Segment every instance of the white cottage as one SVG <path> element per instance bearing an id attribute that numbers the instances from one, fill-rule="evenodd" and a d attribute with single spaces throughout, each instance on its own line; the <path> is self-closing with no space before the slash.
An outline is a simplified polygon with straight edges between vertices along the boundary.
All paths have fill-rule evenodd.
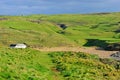
<path id="1" fill-rule="evenodd" d="M 27 45 L 23 44 L 12 44 L 11 43 L 10 48 L 27 48 Z"/>

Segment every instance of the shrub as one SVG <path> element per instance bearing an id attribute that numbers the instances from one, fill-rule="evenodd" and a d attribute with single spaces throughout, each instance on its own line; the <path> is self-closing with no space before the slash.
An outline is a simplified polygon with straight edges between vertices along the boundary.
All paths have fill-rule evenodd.
<path id="1" fill-rule="evenodd" d="M 77 52 L 53 52 L 49 54 L 52 55 L 52 59 L 56 61 L 53 63 L 57 64 L 55 66 L 57 70 L 61 72 L 61 74 L 65 79 L 66 80 L 95 80 L 99 78 L 99 80 L 115 80 L 119 79 L 119 78 L 118 74 L 119 76 L 120 74 L 118 71 L 117 73 L 118 67 L 116 71 L 116 69 L 114 66 L 114 64 L 111 65 L 110 62 L 110 60 L 104 62 L 104 60 L 103 62 L 101 58 L 100 60 L 97 56 L 96 58 L 96 55 L 92 55 L 84 53 L 79 52 L 75 53 Z"/>

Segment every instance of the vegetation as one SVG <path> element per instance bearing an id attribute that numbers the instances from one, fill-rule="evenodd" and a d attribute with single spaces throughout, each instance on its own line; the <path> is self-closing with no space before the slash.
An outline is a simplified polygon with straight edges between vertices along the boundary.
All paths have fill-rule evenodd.
<path id="1" fill-rule="evenodd" d="M 78 53 L 72 52 L 51 52 L 48 56 L 48 52 L 42 52 L 31 49 L 18 49 L 4 48 L 0 48 L 0 80 L 57 80 L 96 80 L 96 79 L 103 80 L 118 80 L 120 79 L 119 74 L 120 76 L 120 62 L 114 60 L 108 59 L 101 59 L 97 56 L 79 52 Z"/>
<path id="2" fill-rule="evenodd" d="M 91 55 L 79 52 L 78 53 L 72 52 L 53 52 L 55 53 L 50 53 L 50 55 L 53 59 L 52 60 L 55 65 L 56 69 L 61 72 L 61 74 L 64 78 L 66 80 L 118 80 L 120 79 L 119 74 L 120 76 L 120 62 L 115 61 L 113 60 L 114 61 L 107 59 L 109 60 L 105 59 L 107 60 L 100 59 L 96 56 L 95 55 Z M 119 65 L 119 67 L 116 66 Z"/>
<path id="3" fill-rule="evenodd" d="M 47 53 L 40 52 L 35 50 L 29 49 L 13 49 L 1 48 L 0 51 L 0 80 L 46 80 L 50 79 L 48 80 L 53 80 L 54 75 L 55 75 L 52 71 L 51 69 L 52 65 L 52 64 L 48 55 L 47 54 Z"/>
<path id="4" fill-rule="evenodd" d="M 116 43 L 120 41 L 119 37 L 120 21 L 119 19 L 120 13 L 112 13 L 108 14 L 76 14 L 54 15 L 38 15 L 20 16 L 0 16 L 0 45 L 5 45 L 7 46 L 12 43 L 26 43 L 32 47 L 48 47 L 65 46 L 81 46 L 85 45 L 88 39 L 96 39 L 105 41 L 107 43 Z M 60 28 L 62 27 L 66 28 L 64 29 Z M 25 36 L 27 37 L 24 37 Z"/>
<path id="5" fill-rule="evenodd" d="M 33 48 L 37 48 L 38 49 L 42 47 L 69 47 L 88 46 L 86 47 L 94 46 L 101 47 L 106 48 L 104 47 L 110 48 L 110 46 L 113 50 L 115 46 L 118 50 L 120 48 L 118 44 L 120 41 L 120 13 L 111 13 L 107 14 L 77 14 L 49 15 L 39 15 L 17 16 L 0 16 L 0 80 L 97 80 L 118 80 L 120 79 L 119 74 L 120 76 L 120 64 L 118 61 L 107 59 L 101 59 L 97 56 L 95 55 L 91 55 L 79 52 L 78 53 L 72 52 L 55 52 L 51 53 L 47 52 L 42 52 L 35 50 L 33 50 Z M 9 48 L 10 43 L 11 44 L 15 44 L 18 43 L 26 43 L 29 47 L 26 49 L 13 49 Z M 110 45 L 113 44 L 112 46 Z"/>

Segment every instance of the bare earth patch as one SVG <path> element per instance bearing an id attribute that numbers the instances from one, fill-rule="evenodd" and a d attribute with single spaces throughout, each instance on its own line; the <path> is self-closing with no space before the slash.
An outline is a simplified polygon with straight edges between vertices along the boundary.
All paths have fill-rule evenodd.
<path id="1" fill-rule="evenodd" d="M 62 51 L 68 51 L 79 52 L 83 52 L 91 54 L 97 54 L 99 57 L 104 58 L 110 58 L 110 55 L 118 51 L 108 51 L 102 50 L 98 50 L 94 47 L 88 47 L 90 48 L 86 47 L 54 47 L 50 48 L 44 47 L 46 48 L 35 48 L 36 50 L 49 52 Z"/>

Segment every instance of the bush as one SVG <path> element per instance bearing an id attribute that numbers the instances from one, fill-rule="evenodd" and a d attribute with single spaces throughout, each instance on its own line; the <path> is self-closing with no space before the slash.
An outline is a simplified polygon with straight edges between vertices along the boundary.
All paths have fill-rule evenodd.
<path id="1" fill-rule="evenodd" d="M 107 61 L 103 62 L 105 61 L 101 61 L 104 59 L 99 59 L 98 56 L 94 55 L 86 54 L 87 53 L 76 52 L 78 53 L 74 52 L 53 52 L 49 54 L 52 55 L 52 59 L 53 59 L 55 64 L 57 65 L 55 66 L 58 71 L 60 71 L 62 76 L 67 80 L 97 80 L 99 77 L 99 80 L 115 80 L 119 79 L 119 76 L 117 75 L 120 75 L 120 73 L 116 71 L 118 71 L 119 70 L 115 68 L 114 64 L 111 65 L 110 63 L 110 59 L 107 63 Z"/>

